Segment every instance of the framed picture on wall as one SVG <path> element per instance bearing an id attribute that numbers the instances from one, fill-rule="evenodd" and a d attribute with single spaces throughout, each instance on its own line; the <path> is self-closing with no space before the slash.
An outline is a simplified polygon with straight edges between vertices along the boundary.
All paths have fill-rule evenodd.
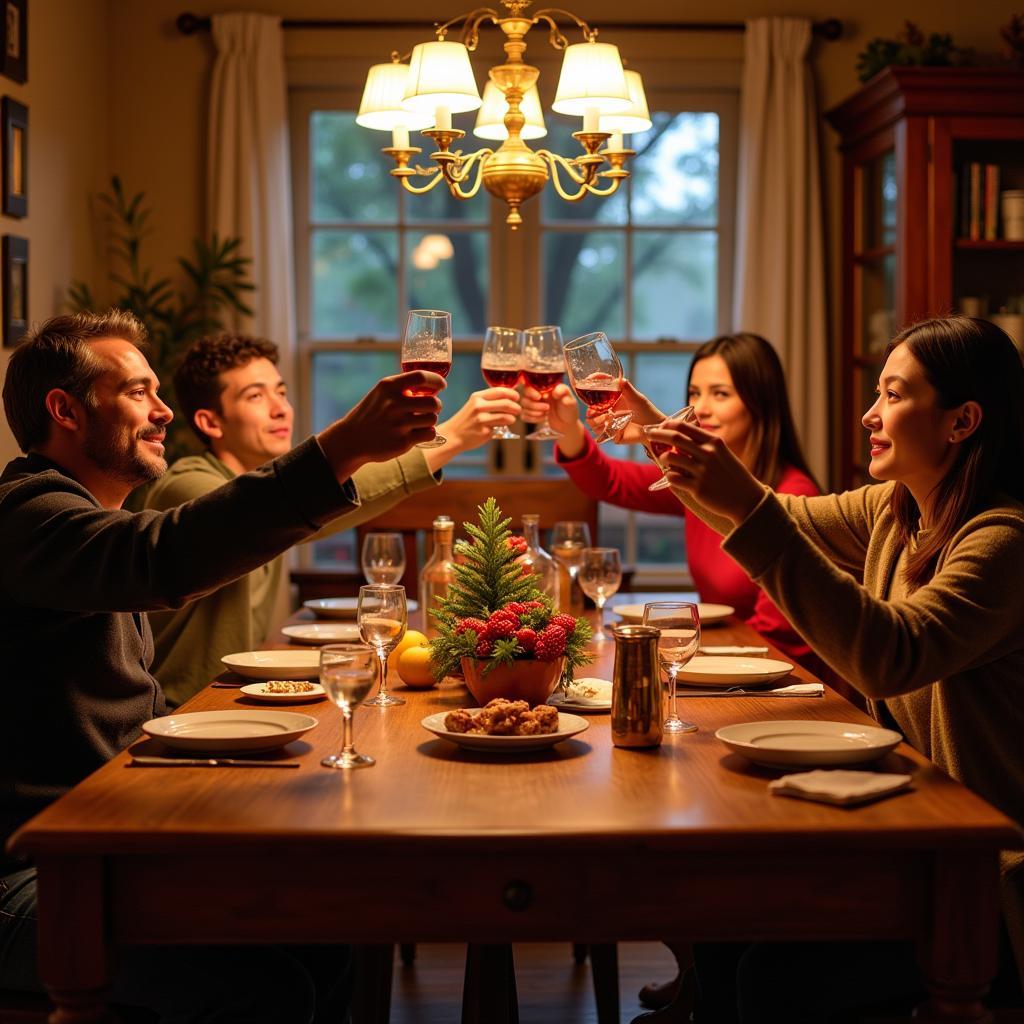
<path id="1" fill-rule="evenodd" d="M 27 79 L 27 0 L 0 0 L 3 7 L 3 16 L 0 20 L 0 30 L 3 34 L 0 56 L 0 72 L 17 83 L 25 83 Z"/>
<path id="2" fill-rule="evenodd" d="M 28 240 L 22 237 L 5 234 L 2 238 L 2 274 L 3 296 L 3 343 L 5 347 L 15 347 L 26 331 L 28 324 Z"/>
<path id="3" fill-rule="evenodd" d="M 2 147 L 3 170 L 2 175 L 3 194 L 2 210 L 5 215 L 21 218 L 27 216 L 27 149 L 28 115 L 27 107 L 5 95 L 0 108 L 3 124 Z"/>

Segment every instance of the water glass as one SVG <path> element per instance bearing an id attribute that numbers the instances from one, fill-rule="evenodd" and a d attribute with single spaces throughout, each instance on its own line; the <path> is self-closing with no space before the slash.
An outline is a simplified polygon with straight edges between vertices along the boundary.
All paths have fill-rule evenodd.
<path id="1" fill-rule="evenodd" d="M 370 584 L 397 584 L 402 579 L 406 564 L 404 539 L 400 533 L 375 533 L 366 534 L 363 542 L 361 556 L 361 563 L 364 575 Z"/>
<path id="2" fill-rule="evenodd" d="M 363 642 L 374 647 L 380 662 L 380 685 L 377 695 L 371 700 L 365 702 L 367 706 L 385 707 L 404 704 L 404 699 L 391 695 L 387 688 L 387 657 L 405 635 L 407 624 L 407 608 L 405 587 L 396 585 L 365 585 L 360 587 L 357 609 L 357 620 Z"/>
<path id="3" fill-rule="evenodd" d="M 697 731 L 697 724 L 679 719 L 677 712 L 677 675 L 696 653 L 700 644 L 700 624 L 698 607 L 694 602 L 650 602 L 644 605 L 643 624 L 659 628 L 658 653 L 661 664 L 669 676 L 670 686 L 670 710 L 662 728 L 665 732 L 678 733 Z"/>
<path id="4" fill-rule="evenodd" d="M 596 641 L 604 641 L 611 638 L 604 630 L 604 608 L 606 600 L 618 591 L 622 577 L 620 555 L 618 549 L 608 548 L 584 548 L 582 555 L 578 578 L 584 593 L 594 601 L 598 609 L 598 626 L 592 637 Z"/>
<path id="5" fill-rule="evenodd" d="M 319 679 L 328 697 L 341 709 L 343 717 L 343 748 L 339 754 L 328 756 L 321 761 L 322 766 L 341 769 L 353 769 L 371 766 L 375 763 L 374 758 L 356 752 L 353 742 L 353 709 L 364 701 L 372 688 L 377 672 L 375 652 L 370 645 L 356 643 L 326 645 L 321 648 Z"/>

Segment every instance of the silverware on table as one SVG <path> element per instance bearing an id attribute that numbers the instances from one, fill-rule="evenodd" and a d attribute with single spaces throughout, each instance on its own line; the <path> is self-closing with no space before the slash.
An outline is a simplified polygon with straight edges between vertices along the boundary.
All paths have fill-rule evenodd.
<path id="1" fill-rule="evenodd" d="M 299 763 L 294 761 L 257 760 L 226 758 L 199 759 L 195 758 L 178 758 L 151 756 L 135 756 L 128 765 L 132 767 L 218 767 L 222 766 L 241 767 L 292 768 L 299 768 Z"/>
<path id="2" fill-rule="evenodd" d="M 787 698 L 807 698 L 816 699 L 824 696 L 824 690 L 809 691 L 775 690 L 749 690 L 738 686 L 726 689 L 706 690 L 700 691 L 677 689 L 677 697 L 758 697 Z"/>

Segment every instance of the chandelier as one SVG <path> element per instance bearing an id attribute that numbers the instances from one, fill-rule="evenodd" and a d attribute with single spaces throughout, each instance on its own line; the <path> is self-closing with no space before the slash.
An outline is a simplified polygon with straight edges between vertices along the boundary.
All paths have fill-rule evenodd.
<path id="1" fill-rule="evenodd" d="M 506 223 L 515 231 L 522 222 L 520 205 L 551 182 L 560 198 L 574 203 L 588 195 L 611 196 L 629 175 L 624 165 L 636 153 L 624 146 L 623 133 L 646 131 L 652 125 L 640 74 L 624 69 L 616 46 L 597 41 L 598 31 L 571 13 L 553 8 L 527 13 L 532 0 L 501 0 L 505 13 L 481 7 L 437 26 L 435 40 L 415 45 L 408 63 L 395 51 L 390 62 L 370 67 L 356 121 L 363 127 L 392 132 L 392 145 L 381 150 L 396 163 L 390 172 L 412 195 L 429 192 L 443 181 L 454 198 L 471 199 L 482 186 L 508 205 Z M 524 62 L 527 32 L 541 22 L 549 26 L 549 44 L 564 55 L 552 110 L 558 113 L 582 118 L 582 129 L 573 133 L 583 152 L 570 158 L 546 149 L 531 150 L 526 142 L 547 135 L 537 88 L 539 69 Z M 488 22 L 498 26 L 504 34 L 505 62 L 492 67 L 481 98 L 468 57 L 478 46 L 480 28 Z M 502 141 L 498 149 L 482 148 L 469 153 L 451 147 L 467 134 L 452 127 L 452 113 L 479 110 L 473 134 L 484 140 Z M 419 130 L 436 145 L 429 167 L 410 163 L 423 149 L 410 145 L 409 130 Z M 555 18 L 572 19 L 585 41 L 571 45 Z M 462 42 L 447 40 L 450 29 L 462 23 Z"/>

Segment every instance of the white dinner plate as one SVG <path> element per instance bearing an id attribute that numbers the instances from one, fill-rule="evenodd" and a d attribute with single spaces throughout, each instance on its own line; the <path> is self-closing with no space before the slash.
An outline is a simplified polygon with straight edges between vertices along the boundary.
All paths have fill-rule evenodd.
<path id="1" fill-rule="evenodd" d="M 735 612 L 734 608 L 728 605 L 708 603 L 698 603 L 698 612 L 702 626 L 713 625 L 724 621 Z M 641 623 L 643 618 L 644 604 L 621 604 L 609 607 L 609 610 L 621 617 L 624 622 L 633 623 Z"/>
<path id="2" fill-rule="evenodd" d="M 318 650 L 295 649 L 242 652 L 226 655 L 221 658 L 222 663 L 229 669 L 245 677 L 261 680 L 278 679 L 313 679 L 319 676 L 319 659 L 320 655 Z"/>
<path id="3" fill-rule="evenodd" d="M 323 687 L 318 683 L 312 683 L 313 689 L 301 692 L 287 693 L 267 692 L 267 681 L 243 685 L 239 691 L 252 699 L 267 703 L 299 703 L 320 700 L 326 695 Z"/>
<path id="4" fill-rule="evenodd" d="M 318 617 L 330 619 L 355 619 L 358 605 L 358 597 L 347 597 L 314 599 L 305 601 L 304 606 L 314 612 Z M 414 599 L 407 599 L 407 609 L 410 613 L 418 610 L 418 602 Z"/>
<path id="5" fill-rule="evenodd" d="M 612 683 L 608 680 L 597 678 L 576 678 L 567 695 L 559 689 L 547 698 L 547 703 L 552 706 L 570 711 L 577 711 L 585 713 L 602 713 L 610 710 L 612 702 Z M 598 691 L 592 696 L 585 696 L 582 689 L 592 689 Z"/>
<path id="6" fill-rule="evenodd" d="M 684 685 L 698 685 L 710 687 L 727 687 L 739 684 L 749 686 L 771 683 L 789 674 L 795 666 L 786 662 L 763 657 L 752 657 L 696 655 L 678 672 L 677 680 Z"/>
<path id="7" fill-rule="evenodd" d="M 558 729 L 555 733 L 527 736 L 510 736 L 457 733 L 448 731 L 444 723 L 447 712 L 439 712 L 421 719 L 423 727 L 437 736 L 464 748 L 492 753 L 513 753 L 550 747 L 588 729 L 588 722 L 579 716 L 560 712 Z"/>
<path id="8" fill-rule="evenodd" d="M 359 641 L 360 633 L 358 626 L 354 623 L 330 622 L 328 623 L 310 623 L 289 625 L 282 628 L 281 632 L 290 639 L 299 643 L 319 645 L 331 643 Z"/>
<path id="9" fill-rule="evenodd" d="M 756 763 L 772 767 L 793 767 L 850 764 L 873 760 L 893 750 L 902 740 L 901 734 L 888 729 L 852 723 L 808 720 L 785 720 L 742 723 L 720 728 L 715 734 L 727 747 Z"/>
<path id="10" fill-rule="evenodd" d="M 317 725 L 317 720 L 308 715 L 293 712 L 239 709 L 175 714 L 151 720 L 143 724 L 142 730 L 174 750 L 214 754 L 243 751 L 254 752 L 276 749 L 294 740 Z"/>

